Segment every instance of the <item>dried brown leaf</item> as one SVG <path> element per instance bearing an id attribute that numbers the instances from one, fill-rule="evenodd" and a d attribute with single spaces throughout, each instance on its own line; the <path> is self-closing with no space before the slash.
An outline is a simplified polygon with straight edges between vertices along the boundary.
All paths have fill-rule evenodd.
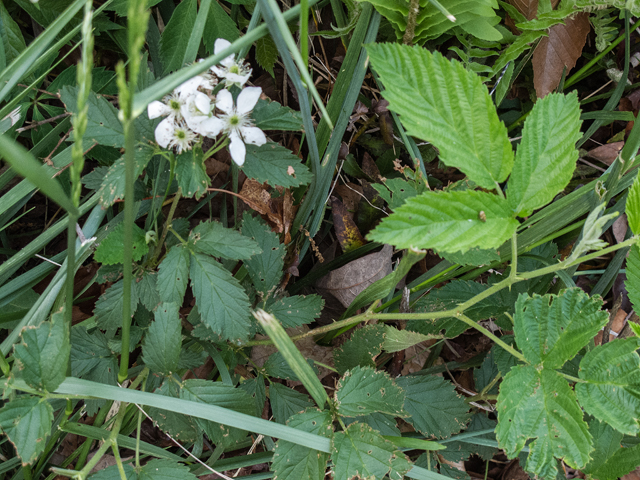
<path id="1" fill-rule="evenodd" d="M 589 151 L 587 155 L 589 157 L 597 160 L 608 165 L 611 165 L 618 155 L 624 145 L 623 141 L 619 142 L 616 142 L 599 146 Z"/>
<path id="2" fill-rule="evenodd" d="M 351 214 L 345 207 L 343 203 L 336 197 L 331 196 L 332 215 L 335 232 L 341 247 L 344 252 L 353 250 L 365 244 L 364 238 L 355 223 Z"/>
<path id="3" fill-rule="evenodd" d="M 512 5 L 529 20 L 531 20 L 537 16 L 539 0 L 509 0 L 509 3 Z M 559 2 L 559 0 L 552 0 L 552 8 L 556 9 L 555 8 Z"/>
<path id="4" fill-rule="evenodd" d="M 537 46 L 533 56 L 532 62 L 534 73 L 534 87 L 538 97 L 542 98 L 557 88 L 562 77 L 565 66 L 568 74 L 575 65 L 582 52 L 590 26 L 587 13 L 579 13 L 565 19 L 565 24 L 557 24 L 550 28 L 548 37 L 544 37 Z"/>

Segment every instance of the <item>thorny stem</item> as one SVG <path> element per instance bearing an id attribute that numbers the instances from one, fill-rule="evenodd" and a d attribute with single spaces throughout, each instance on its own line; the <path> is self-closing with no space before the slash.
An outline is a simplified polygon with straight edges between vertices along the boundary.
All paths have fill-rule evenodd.
<path id="1" fill-rule="evenodd" d="M 408 11 L 407 24 L 404 36 L 403 35 L 402 43 L 406 45 L 411 45 L 413 41 L 415 34 L 415 29 L 418 15 L 419 11 L 419 0 L 410 0 L 409 10 Z"/>

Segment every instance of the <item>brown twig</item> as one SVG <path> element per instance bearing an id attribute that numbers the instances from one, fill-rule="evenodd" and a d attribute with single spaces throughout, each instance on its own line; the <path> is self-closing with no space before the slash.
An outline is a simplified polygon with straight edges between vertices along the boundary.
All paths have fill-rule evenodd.
<path id="1" fill-rule="evenodd" d="M 45 124 L 53 122 L 61 118 L 64 118 L 71 115 L 72 114 L 67 112 L 63 114 L 62 114 L 30 124 L 30 125 L 16 129 L 16 132 L 20 133 L 29 130 L 33 129 Z"/>

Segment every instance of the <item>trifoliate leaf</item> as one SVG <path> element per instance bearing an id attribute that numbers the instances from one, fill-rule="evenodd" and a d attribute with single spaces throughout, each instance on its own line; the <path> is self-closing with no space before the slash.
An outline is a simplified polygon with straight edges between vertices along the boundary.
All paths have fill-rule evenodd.
<path id="1" fill-rule="evenodd" d="M 620 339 L 596 347 L 585 355 L 580 364 L 579 377 L 588 383 L 577 383 L 575 389 L 581 405 L 588 413 L 609 424 L 620 432 L 631 435 L 638 435 L 640 430 L 640 358 L 636 352 L 640 345 L 640 338 L 632 337 L 624 340 Z"/>
<path id="2" fill-rule="evenodd" d="M 222 223 L 207 221 L 201 223 L 192 230 L 189 239 L 190 244 L 198 252 L 217 257 L 236 260 L 243 259 L 247 259 L 263 252 L 256 242 L 235 230 L 223 227 Z"/>
<path id="3" fill-rule="evenodd" d="M 205 194 L 210 184 L 210 177 L 207 175 L 202 150 L 194 149 L 176 156 L 176 161 L 175 172 L 178 183 L 182 190 L 182 195 L 189 198 L 193 197 L 197 200 Z"/>
<path id="4" fill-rule="evenodd" d="M 385 351 L 391 353 L 401 351 L 424 341 L 435 338 L 441 338 L 441 335 L 426 335 L 408 330 L 399 330 L 396 328 L 389 325 L 384 325 L 384 338 L 382 348 Z"/>
<path id="5" fill-rule="evenodd" d="M 581 470 L 591 478 L 601 480 L 616 480 L 633 470 L 640 462 L 640 444 L 634 446 L 629 448 L 622 448 L 621 443 L 623 435 L 604 422 L 593 419 L 589 423 L 590 433 L 593 435 L 595 451 L 591 453 L 592 460 Z"/>
<path id="6" fill-rule="evenodd" d="M 284 245 L 280 244 L 278 237 L 268 226 L 263 224 L 258 218 L 253 217 L 248 213 L 243 214 L 242 234 L 256 241 L 263 253 L 255 256 L 245 261 L 244 264 L 247 269 L 257 291 L 266 297 L 277 287 L 283 274 L 285 249 Z"/>
<path id="7" fill-rule="evenodd" d="M 107 236 L 98 246 L 93 256 L 97 262 L 107 265 L 123 263 L 124 235 L 124 224 L 120 223 L 109 232 Z M 132 259 L 136 262 L 140 261 L 144 255 L 148 254 L 149 248 L 145 240 L 145 231 L 134 224 L 133 227 Z"/>
<path id="8" fill-rule="evenodd" d="M 71 346 L 68 337 L 68 328 L 62 313 L 53 314 L 50 322 L 44 322 L 36 327 L 26 327 L 20 332 L 21 343 L 14 346 L 15 362 L 13 368 L 13 375 L 23 380 L 31 387 L 42 391 L 53 392 L 66 378 Z"/>
<path id="9" fill-rule="evenodd" d="M 411 416 L 406 420 L 427 437 L 434 436 L 438 438 L 444 438 L 458 432 L 465 427 L 470 417 L 469 408 L 462 397 L 456 393 L 453 384 L 441 377 L 424 375 L 425 376 L 409 376 L 396 379 L 396 384 L 404 390 L 406 397 L 403 409 Z"/>
<path id="10" fill-rule="evenodd" d="M 180 244 L 171 248 L 162 262 L 159 267 L 157 286 L 158 292 L 161 298 L 165 301 L 182 305 L 188 281 L 189 265 L 189 251 Z"/>
<path id="11" fill-rule="evenodd" d="M 369 367 L 357 367 L 345 373 L 339 381 L 335 395 L 335 403 L 339 413 L 345 417 L 365 415 L 376 412 L 384 413 L 396 416 L 407 416 L 403 411 L 403 406 L 405 398 L 404 392 L 397 386 L 386 372 L 375 370 Z"/>
<path id="12" fill-rule="evenodd" d="M 532 296 L 521 295 L 518 299 L 514 318 L 514 327 L 516 342 L 527 360 L 533 364 L 541 364 L 550 369 L 556 369 L 575 356 L 608 321 L 608 313 L 600 310 L 603 301 L 598 297 L 589 297 L 580 287 L 566 290 L 558 295 Z"/>
<path id="13" fill-rule="evenodd" d="M 375 357 L 381 353 L 385 329 L 383 324 L 371 324 L 355 330 L 350 337 L 340 348 L 334 349 L 334 356 L 335 366 L 339 373 L 342 374 L 351 369 L 358 366 L 363 366 L 375 367 Z"/>
<path id="14" fill-rule="evenodd" d="M 307 324 L 312 322 L 320 316 L 324 301 L 321 296 L 313 294 L 305 296 L 300 295 L 285 297 L 275 301 L 270 299 L 267 303 L 265 310 L 281 322 L 284 328 L 292 328 Z"/>
<path id="15" fill-rule="evenodd" d="M 308 396 L 278 383 L 272 383 L 269 388 L 269 396 L 272 410 L 275 422 L 284 424 L 293 415 L 301 412 L 308 408 L 313 406 Z"/>
<path id="16" fill-rule="evenodd" d="M 571 180 L 578 156 L 578 152 L 575 145 L 581 134 L 580 108 L 576 93 L 568 95 L 552 93 L 537 101 L 525 122 L 521 141 L 517 149 L 516 158 L 508 183 L 507 198 L 512 209 L 521 217 L 529 216 L 534 210 L 548 204 Z"/>
<path id="17" fill-rule="evenodd" d="M 628 193 L 625 210 L 629 227 L 634 235 L 640 234 L 640 181 L 637 175 Z"/>
<path id="18" fill-rule="evenodd" d="M 53 419 L 53 409 L 46 399 L 37 397 L 21 396 L 4 404 L 0 411 L 0 429 L 9 439 L 15 447 L 23 465 L 32 464 L 44 450 L 46 446 L 46 438 L 50 435 Z"/>
<path id="19" fill-rule="evenodd" d="M 182 329 L 178 306 L 174 303 L 162 303 L 155 312 L 155 321 L 151 323 L 142 345 L 143 361 L 148 368 L 153 372 L 161 374 L 165 376 L 169 376 L 177 370 L 180 354 L 182 342 Z"/>
<path id="20" fill-rule="evenodd" d="M 300 112 L 295 111 L 288 107 L 284 106 L 277 102 L 264 100 L 260 99 L 252 111 L 252 116 L 255 122 L 255 126 L 263 130 L 304 131 L 302 117 Z"/>
<path id="21" fill-rule="evenodd" d="M 477 185 L 492 190 L 510 174 L 513 163 L 513 152 L 505 125 L 499 120 L 495 107 L 487 89 L 478 75 L 466 69 L 462 63 L 448 60 L 439 53 L 432 53 L 423 48 L 392 44 L 375 44 L 366 46 L 373 68 L 377 71 L 386 89 L 382 94 L 390 103 L 389 108 L 401 115 L 402 123 L 410 135 L 433 143 L 439 150 L 441 160 L 447 165 L 460 169 Z M 498 245 L 481 242 L 474 245 L 490 248 Z M 459 249 L 445 249 L 453 252 Z"/>
<path id="22" fill-rule="evenodd" d="M 496 195 L 484 192 L 468 190 L 466 191 L 439 192 L 429 191 L 409 199 L 381 222 L 368 236 L 370 240 L 393 245 L 399 248 L 409 248 L 432 249 L 450 252 L 465 252 L 474 247 L 497 248 L 512 236 L 519 224 L 514 218 L 506 200 Z"/>
<path id="23" fill-rule="evenodd" d="M 120 280 L 107 289 L 105 293 L 99 297 L 95 306 L 94 313 L 98 326 L 103 330 L 107 330 L 110 337 L 122 325 L 124 300 L 123 289 L 123 280 Z M 137 283 L 133 282 L 131 286 L 130 305 L 131 316 L 135 313 L 138 303 Z"/>
<path id="24" fill-rule="evenodd" d="M 327 453 L 317 451 L 283 440 L 279 440 L 274 451 L 271 469 L 274 473 L 274 477 L 280 480 L 298 480 L 302 479 L 317 480 L 322 480 L 325 476 L 326 465 L 329 457 Z M 332 418 L 330 412 L 313 408 L 291 417 L 287 423 L 289 427 L 296 428 L 309 433 L 326 437 L 332 437 Z"/>
<path id="25" fill-rule="evenodd" d="M 153 312 L 157 306 L 163 301 L 159 293 L 157 288 L 158 274 L 153 271 L 145 271 L 140 278 L 136 279 L 139 300 L 146 309 Z"/>
<path id="26" fill-rule="evenodd" d="M 514 458 L 522 449 L 529 438 L 535 440 L 528 444 L 530 451 L 525 469 L 543 479 L 555 479 L 557 471 L 555 458 L 563 459 L 565 463 L 574 468 L 581 468 L 587 464 L 591 448 L 591 438 L 581 410 L 577 403 L 575 394 L 565 379 L 554 371 L 546 368 L 539 370 L 534 366 L 515 366 L 505 377 L 501 385 L 497 403 L 498 419 L 496 434 L 500 447 L 504 449 L 509 458 Z"/>
<path id="27" fill-rule="evenodd" d="M 247 340 L 251 328 L 250 313 L 250 303 L 245 291 L 231 273 L 211 257 L 200 254 L 195 254 L 191 256 L 190 270 L 189 274 L 196 301 L 203 323 L 225 340 L 236 341 Z"/>
<path id="28" fill-rule="evenodd" d="M 213 405 L 249 415 L 256 415 L 254 401 L 246 391 L 218 382 L 196 379 L 185 380 L 183 387 L 180 391 L 180 398 L 187 400 Z M 230 446 L 246 437 L 247 432 L 242 430 L 199 418 L 193 419 L 205 432 L 212 442 L 226 446 Z"/>
<path id="29" fill-rule="evenodd" d="M 396 447 L 367 425 L 360 423 L 353 423 L 343 432 L 336 433 L 333 439 L 332 458 L 334 466 L 333 471 L 335 480 L 350 480 L 356 478 L 373 478 L 382 479 L 392 467 L 392 458 Z"/>
<path id="30" fill-rule="evenodd" d="M 636 313 L 640 311 L 640 246 L 636 244 L 631 246 L 629 252 L 626 263 L 626 277 L 625 286 L 627 290 L 628 296 L 633 306 Z"/>
<path id="31" fill-rule="evenodd" d="M 266 182 L 273 186 L 281 186 L 286 188 L 295 187 L 310 183 L 313 178 L 313 175 L 297 156 L 293 155 L 290 150 L 275 143 L 268 143 L 261 146 L 247 145 L 246 157 L 246 161 L 242 168 L 247 177 L 255 179 L 261 183 Z"/>

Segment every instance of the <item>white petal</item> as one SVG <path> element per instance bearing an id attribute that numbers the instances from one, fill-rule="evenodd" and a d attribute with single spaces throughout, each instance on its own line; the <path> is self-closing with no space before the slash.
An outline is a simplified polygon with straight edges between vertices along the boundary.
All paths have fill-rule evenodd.
<path id="1" fill-rule="evenodd" d="M 245 142 L 246 143 L 257 145 L 262 145 L 266 143 L 266 137 L 262 130 L 256 127 L 241 127 L 240 131 Z"/>
<path id="2" fill-rule="evenodd" d="M 216 66 L 211 66 L 210 69 L 217 77 L 223 78 L 227 75 L 227 71 Z"/>
<path id="3" fill-rule="evenodd" d="M 200 130 L 200 124 L 209 118 L 207 116 L 199 115 L 189 115 L 183 117 L 188 127 L 195 132 L 205 136 Z"/>
<path id="4" fill-rule="evenodd" d="M 176 93 L 181 96 L 187 96 L 193 94 L 197 92 L 197 88 L 202 85 L 202 78 L 199 76 L 195 76 L 182 84 L 175 89 Z"/>
<path id="5" fill-rule="evenodd" d="M 155 138 L 158 144 L 163 148 L 167 148 L 172 139 L 174 135 L 176 126 L 173 118 L 169 117 L 159 123 L 155 130 Z"/>
<path id="6" fill-rule="evenodd" d="M 217 93 L 216 102 L 216 107 L 224 112 L 228 114 L 232 114 L 234 109 L 233 100 L 231 93 L 228 90 L 224 89 Z"/>
<path id="7" fill-rule="evenodd" d="M 206 136 L 210 138 L 215 138 L 221 132 L 224 127 L 224 122 L 217 117 L 210 117 L 203 121 L 198 124 L 198 130 L 193 129 L 198 133 L 202 135 Z"/>
<path id="8" fill-rule="evenodd" d="M 163 103 L 159 101 L 153 101 L 147 106 L 148 111 L 148 115 L 149 119 L 154 119 L 168 114 L 172 111 L 168 106 Z"/>
<path id="9" fill-rule="evenodd" d="M 211 112 L 211 102 L 208 96 L 201 92 L 195 92 L 193 100 L 197 109 L 204 114 L 207 115 Z"/>
<path id="10" fill-rule="evenodd" d="M 251 111 L 255 106 L 263 90 L 259 87 L 247 87 L 242 90 L 237 99 L 237 109 L 238 113 L 242 115 L 247 113 Z"/>
<path id="11" fill-rule="evenodd" d="M 214 44 L 214 54 L 218 54 L 219 53 L 231 45 L 231 44 L 228 40 L 221 38 L 217 38 Z"/>
<path id="12" fill-rule="evenodd" d="M 229 148 L 230 153 L 233 160 L 238 166 L 242 166 L 245 160 L 246 152 L 246 148 L 242 140 L 236 132 L 231 132 L 229 136 L 230 140 L 231 140 Z"/>
<path id="13" fill-rule="evenodd" d="M 238 84 L 241 88 L 247 82 L 251 75 L 251 71 L 248 71 L 250 72 L 244 75 L 241 75 L 233 73 L 227 73 L 225 77 L 226 79 L 227 84 Z"/>

